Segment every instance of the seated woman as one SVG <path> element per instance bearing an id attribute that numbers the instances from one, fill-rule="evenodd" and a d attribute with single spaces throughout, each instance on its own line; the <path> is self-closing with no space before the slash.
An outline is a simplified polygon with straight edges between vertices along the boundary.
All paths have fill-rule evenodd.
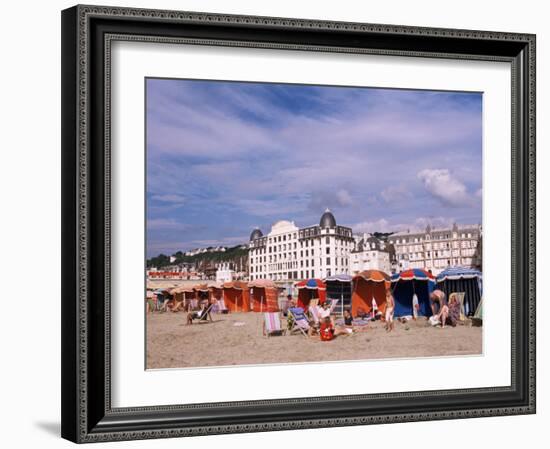
<path id="1" fill-rule="evenodd" d="M 450 301 L 448 305 L 444 304 L 441 306 L 440 313 L 434 316 L 440 323 L 443 329 L 446 325 L 450 325 L 455 328 L 460 316 L 460 305 L 455 294 L 450 296 Z"/>

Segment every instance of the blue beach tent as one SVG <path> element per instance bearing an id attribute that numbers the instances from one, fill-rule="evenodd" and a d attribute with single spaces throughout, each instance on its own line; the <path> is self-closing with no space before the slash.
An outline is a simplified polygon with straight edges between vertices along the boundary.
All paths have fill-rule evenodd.
<path id="1" fill-rule="evenodd" d="M 391 280 L 391 287 L 395 302 L 395 308 L 394 317 L 413 315 L 413 294 L 417 295 L 419 306 L 418 314 L 429 318 L 432 314 L 429 296 L 435 287 L 435 279 L 432 274 L 422 269 L 414 269 L 408 270 L 392 275 Z"/>
<path id="2" fill-rule="evenodd" d="M 464 292 L 464 312 L 468 317 L 474 314 L 480 302 L 482 294 L 482 273 L 476 269 L 465 267 L 449 267 L 440 273 L 437 277 L 437 287 L 444 292 L 448 300 L 450 294 Z"/>

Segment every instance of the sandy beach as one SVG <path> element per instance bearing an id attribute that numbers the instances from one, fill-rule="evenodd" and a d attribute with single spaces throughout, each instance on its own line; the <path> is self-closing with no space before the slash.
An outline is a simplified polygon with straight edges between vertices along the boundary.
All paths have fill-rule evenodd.
<path id="1" fill-rule="evenodd" d="M 262 313 L 252 313 L 212 314 L 214 322 L 186 325 L 186 314 L 168 312 L 147 314 L 147 368 L 154 369 L 280 363 L 289 363 L 396 358 L 474 355 L 482 353 L 482 327 L 471 327 L 469 322 L 452 327 L 431 327 L 424 318 L 404 324 L 397 322 L 393 332 L 387 333 L 382 322 L 369 323 L 365 331 L 346 336 L 339 336 L 328 342 L 321 341 L 319 337 L 308 338 L 299 333 L 267 338 L 262 335 Z"/>

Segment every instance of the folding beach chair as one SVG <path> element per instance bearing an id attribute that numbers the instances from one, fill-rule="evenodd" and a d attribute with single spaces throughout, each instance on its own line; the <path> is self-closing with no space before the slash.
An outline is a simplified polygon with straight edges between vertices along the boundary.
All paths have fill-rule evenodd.
<path id="1" fill-rule="evenodd" d="M 458 303 L 460 304 L 460 321 L 464 321 L 466 317 L 464 304 L 465 292 L 454 292 L 449 295 L 449 297 L 454 294 L 456 295 Z"/>
<path id="2" fill-rule="evenodd" d="M 330 308 L 330 313 L 333 314 L 339 301 L 339 299 L 331 299 L 330 301 L 330 305 L 329 310 Z"/>
<path id="3" fill-rule="evenodd" d="M 280 316 L 278 312 L 264 312 L 263 333 L 264 336 L 269 337 L 272 335 L 284 335 L 287 330 L 282 328 Z"/>
<path id="4" fill-rule="evenodd" d="M 202 323 L 213 322 L 213 320 L 211 314 L 212 309 L 214 304 L 210 303 L 204 310 L 200 310 L 196 312 L 193 312 L 191 319 L 193 321 L 198 320 L 196 321 L 200 324 Z"/>
<path id="5" fill-rule="evenodd" d="M 313 323 L 313 328 L 316 333 L 319 331 L 321 322 L 320 311 L 318 307 L 316 306 L 312 307 L 311 304 L 308 309 L 308 313 L 311 318 L 311 320 Z"/>
<path id="6" fill-rule="evenodd" d="M 308 336 L 307 332 L 309 331 L 311 327 L 304 312 L 304 308 L 299 307 L 288 308 L 288 313 L 292 320 L 292 325 L 289 329 L 289 334 L 291 334 L 297 330 L 299 330 L 304 336 Z"/>

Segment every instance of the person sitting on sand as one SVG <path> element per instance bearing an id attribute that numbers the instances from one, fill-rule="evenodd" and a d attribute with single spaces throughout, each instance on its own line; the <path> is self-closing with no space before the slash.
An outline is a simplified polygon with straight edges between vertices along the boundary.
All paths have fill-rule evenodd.
<path id="1" fill-rule="evenodd" d="M 331 317 L 327 317 L 322 320 L 322 321 L 319 332 L 321 341 L 329 341 L 333 339 L 335 334 L 335 329 L 330 318 Z"/>
<path id="2" fill-rule="evenodd" d="M 444 304 L 441 309 L 441 313 L 436 316 L 437 320 L 441 322 L 441 328 L 445 328 L 445 325 L 450 325 L 453 327 L 455 327 L 460 317 L 460 305 L 456 296 L 456 294 L 452 294 L 449 299 L 451 300 L 448 305 Z"/>
<path id="3" fill-rule="evenodd" d="M 395 303 L 393 296 L 389 288 L 386 292 L 386 310 L 385 315 L 386 327 L 386 331 L 394 331 L 394 321 L 393 323 Z"/>
<path id="4" fill-rule="evenodd" d="M 348 309 L 344 310 L 344 324 L 342 325 L 337 325 L 335 328 L 334 336 L 341 335 L 348 335 L 354 332 L 353 325 L 353 319 L 351 314 Z"/>
<path id="5" fill-rule="evenodd" d="M 202 319 L 204 313 L 208 313 L 207 312 L 209 306 L 209 302 L 208 301 L 204 301 L 201 305 L 201 309 L 199 311 L 191 312 L 187 314 L 187 324 L 189 325 L 193 324 L 193 319 Z"/>

